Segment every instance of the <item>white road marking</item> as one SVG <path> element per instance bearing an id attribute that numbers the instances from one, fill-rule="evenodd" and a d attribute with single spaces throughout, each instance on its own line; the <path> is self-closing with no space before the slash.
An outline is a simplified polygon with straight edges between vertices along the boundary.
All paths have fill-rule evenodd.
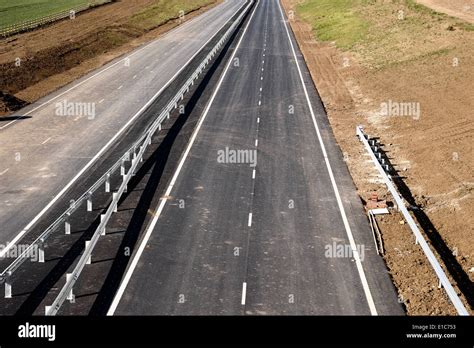
<path id="1" fill-rule="evenodd" d="M 261 86 L 260 91 L 261 92 L 262 92 L 263 88 Z"/>
<path id="2" fill-rule="evenodd" d="M 245 282 L 243 282 L 242 292 L 241 303 L 243 305 L 245 305 L 246 301 L 246 297 L 247 283 Z"/>
<path id="3" fill-rule="evenodd" d="M 208 41 L 201 46 L 193 55 L 159 91 L 132 117 L 128 121 L 99 151 L 76 175 L 33 219 L 14 237 L 12 241 L 5 246 L 0 252 L 0 258 L 4 256 L 19 239 L 23 237 L 26 232 L 42 217 L 59 198 L 77 181 L 87 169 L 91 167 L 97 160 L 111 145 L 128 127 L 169 85 L 184 69 L 213 38 L 212 36 Z M 118 64 L 126 59 L 126 57 L 105 69 L 95 74 L 46 102 L 26 113 L 23 115 L 27 115 L 35 110 L 57 98 L 103 72 Z M 139 49 L 127 57 L 131 57 L 152 43 L 150 43 Z M 215 32 L 219 32 L 228 23 L 226 22 Z M 246 4 L 244 3 L 239 9 L 243 7 Z"/>
<path id="4" fill-rule="evenodd" d="M 255 146 L 258 147 L 258 139 L 256 139 L 255 142 Z"/>
<path id="5" fill-rule="evenodd" d="M 257 123 L 260 123 L 260 118 L 257 118 Z"/>
<path id="6" fill-rule="evenodd" d="M 101 104 L 105 99 L 102 99 L 97 103 Z"/>
<path id="7" fill-rule="evenodd" d="M 260 107 L 261 105 L 261 99 L 258 104 L 259 104 Z"/>
<path id="8" fill-rule="evenodd" d="M 135 75 L 134 74 L 133 79 L 136 79 L 137 75 Z"/>
<path id="9" fill-rule="evenodd" d="M 310 111 L 312 119 L 323 154 L 332 185 L 344 225 L 353 253 L 359 275 L 370 310 L 372 315 L 377 315 L 377 311 L 375 305 L 359 255 L 357 249 L 354 238 L 347 217 L 342 201 L 328 156 L 315 115 L 309 96 L 298 60 L 285 17 L 284 16 L 280 3 L 278 2 L 280 11 L 294 58 L 306 98 Z"/>
<path id="10" fill-rule="evenodd" d="M 258 6 L 258 3 L 254 9 L 250 18 L 236 47 L 226 66 L 213 94 L 206 107 L 190 139 L 186 149 L 168 187 L 164 195 L 165 197 L 169 196 L 173 188 L 192 147 L 203 123 L 206 118 L 213 103 L 220 89 L 233 61 L 247 31 Z M 160 203 L 150 223 L 147 227 L 146 232 L 140 245 L 136 252 L 124 277 L 109 309 L 106 316 L 114 315 L 119 303 L 128 284 L 141 256 L 161 214 L 168 199 L 161 199 Z M 246 7 L 248 8 L 253 4 L 251 3 Z"/>
<path id="11" fill-rule="evenodd" d="M 253 168 L 252 179 L 255 179 L 256 175 L 256 170 L 254 169 Z"/>
<path id="12" fill-rule="evenodd" d="M 252 215 L 254 214 L 250 213 L 249 212 L 248 223 L 248 227 L 251 227 L 252 223 Z"/>
<path id="13" fill-rule="evenodd" d="M 1 176 L 8 172 L 10 168 L 8 168 L 6 169 L 0 173 L 0 177 Z"/>
<path id="14" fill-rule="evenodd" d="M 118 90 L 122 89 L 123 85 L 121 85 L 117 88 Z"/>
<path id="15" fill-rule="evenodd" d="M 41 143 L 43 145 L 50 141 L 52 137 L 47 138 L 46 140 Z"/>

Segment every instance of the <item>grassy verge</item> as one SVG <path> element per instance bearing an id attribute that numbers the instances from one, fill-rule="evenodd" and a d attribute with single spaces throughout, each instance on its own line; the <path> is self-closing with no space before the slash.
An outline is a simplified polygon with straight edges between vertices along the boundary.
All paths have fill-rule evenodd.
<path id="1" fill-rule="evenodd" d="M 167 22 L 171 19 L 177 18 L 181 15 L 186 14 L 201 7 L 209 5 L 215 2 L 215 0 L 157 0 L 154 4 L 146 8 L 139 13 L 134 15 L 129 21 L 129 24 L 137 28 L 147 30 L 152 29 Z"/>
<path id="2" fill-rule="evenodd" d="M 90 2 L 89 0 L 2 0 L 0 3 L 0 27 L 14 24 L 16 23 L 39 18 L 50 15 L 73 8 L 73 7 L 86 4 Z"/>
<path id="3" fill-rule="evenodd" d="M 311 24 L 318 38 L 323 41 L 335 41 L 338 46 L 344 48 L 350 48 L 362 40 L 367 34 L 370 24 L 354 11 L 358 5 L 358 1 L 346 0 L 306 0 L 297 7 L 297 11 L 304 20 Z"/>

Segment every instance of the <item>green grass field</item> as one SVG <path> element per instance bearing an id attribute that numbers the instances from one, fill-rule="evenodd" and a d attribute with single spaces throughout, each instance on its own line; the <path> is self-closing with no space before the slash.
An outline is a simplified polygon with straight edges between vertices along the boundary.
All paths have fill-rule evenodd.
<path id="1" fill-rule="evenodd" d="M 11 25 L 16 23 L 39 18 L 60 12 L 76 6 L 86 4 L 90 2 L 90 0 L 0 0 L 0 27 Z"/>
<path id="2" fill-rule="evenodd" d="M 214 0 L 155 0 L 154 4 L 148 7 L 131 17 L 129 23 L 134 26 L 143 29 L 148 30 L 162 24 L 179 15 L 181 10 L 185 14 L 202 6 L 208 5 L 214 2 Z"/>
<path id="3" fill-rule="evenodd" d="M 319 39 L 323 41 L 336 41 L 339 47 L 349 48 L 364 38 L 367 33 L 369 25 L 367 21 L 354 10 L 360 5 L 360 0 L 305 0 L 297 8 L 298 12 L 304 20 L 311 24 Z"/>

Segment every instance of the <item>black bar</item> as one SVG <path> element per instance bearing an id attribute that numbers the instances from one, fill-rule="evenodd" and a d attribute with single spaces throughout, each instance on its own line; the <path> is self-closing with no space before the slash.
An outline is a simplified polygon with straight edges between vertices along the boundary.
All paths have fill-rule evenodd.
<path id="1" fill-rule="evenodd" d="M 473 348 L 474 338 L 474 322 L 472 317 L 356 317 L 352 316 L 310 317 L 258 317 L 254 316 L 232 317 L 170 317 L 0 317 L 0 344 L 2 348 L 11 345 L 43 345 L 98 344 L 102 345 L 113 344 L 128 344 L 133 346 L 147 344 L 217 344 L 221 345 L 233 343 L 242 344 L 312 344 L 347 344 L 352 346 L 357 344 L 394 345 L 437 346 L 441 345 L 469 347 Z M 42 338 L 19 338 L 20 331 L 36 334 L 30 325 L 55 325 L 54 342 L 52 335 Z M 434 338 L 434 334 L 451 335 L 451 337 Z M 420 338 L 409 338 L 408 334 L 420 334 Z"/>

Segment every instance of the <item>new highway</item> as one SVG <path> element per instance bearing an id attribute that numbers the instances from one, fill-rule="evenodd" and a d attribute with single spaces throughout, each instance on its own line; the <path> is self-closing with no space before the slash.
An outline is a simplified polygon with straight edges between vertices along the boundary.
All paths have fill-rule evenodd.
<path id="1" fill-rule="evenodd" d="M 259 0 L 249 17 L 218 81 L 162 198 L 153 209 L 153 216 L 135 250 L 108 313 L 114 315 L 397 315 L 404 314 L 383 260 L 377 253 L 364 211 L 333 135 L 324 109 L 280 4 L 278 0 Z M 143 85 L 157 88 L 147 79 Z M 240 6 L 238 2 L 232 2 L 228 7 Z M 114 108 L 119 108 L 124 104 L 117 101 Z M 155 70 L 163 63 L 157 60 Z M 132 92 L 131 86 L 125 86 L 127 92 Z"/>

